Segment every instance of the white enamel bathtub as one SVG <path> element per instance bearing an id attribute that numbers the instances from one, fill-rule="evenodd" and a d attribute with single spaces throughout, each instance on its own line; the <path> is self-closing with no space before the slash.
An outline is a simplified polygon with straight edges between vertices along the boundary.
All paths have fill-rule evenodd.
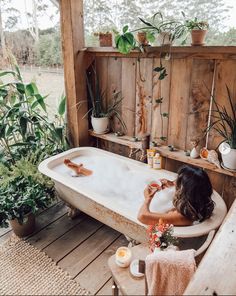
<path id="1" fill-rule="evenodd" d="M 90 147 L 83 147 L 69 150 L 45 160 L 39 165 L 39 171 L 51 178 L 54 182 L 60 197 L 67 203 L 124 234 L 138 241 L 142 242 L 146 242 L 146 227 L 137 220 L 138 211 L 143 201 L 143 193 L 144 187 L 152 181 L 162 178 L 166 178 L 172 180 L 176 179 L 176 174 L 166 170 L 154 170 L 149 168 L 146 164 L 99 149 Z M 222 222 L 226 213 L 226 207 L 224 201 L 215 190 L 212 197 L 216 204 L 212 217 L 206 221 L 196 225 L 183 227 L 174 227 L 174 234 L 179 237 L 195 237 L 207 234 L 212 230 L 218 228 Z M 74 177 L 69 169 L 63 163 L 64 158 L 68 158 L 77 163 L 83 163 L 85 167 L 93 171 L 93 175 L 88 177 Z M 162 212 L 168 209 L 170 205 L 166 205 L 160 202 L 159 206 Z"/>

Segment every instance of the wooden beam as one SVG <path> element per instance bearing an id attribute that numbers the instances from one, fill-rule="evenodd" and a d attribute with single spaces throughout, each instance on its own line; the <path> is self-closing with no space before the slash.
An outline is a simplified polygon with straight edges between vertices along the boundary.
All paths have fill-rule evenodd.
<path id="1" fill-rule="evenodd" d="M 83 146 L 88 144 L 88 121 L 82 117 L 87 113 L 87 105 L 86 80 L 85 76 L 86 70 L 86 53 L 82 50 L 84 47 L 84 35 L 83 12 L 83 0 L 64 0 L 60 2 L 61 22 L 62 44 L 64 63 L 65 86 L 67 99 L 67 112 L 68 134 L 69 139 L 72 146 Z"/>
<path id="2" fill-rule="evenodd" d="M 236 259 L 235 255 L 236 249 L 236 226 L 235 222 L 236 218 L 236 201 L 235 201 L 226 217 L 224 222 L 217 234 L 213 242 L 200 264 L 196 272 L 186 290 L 184 295 L 235 295 L 236 291 L 236 283 L 235 279 L 236 273 Z"/>

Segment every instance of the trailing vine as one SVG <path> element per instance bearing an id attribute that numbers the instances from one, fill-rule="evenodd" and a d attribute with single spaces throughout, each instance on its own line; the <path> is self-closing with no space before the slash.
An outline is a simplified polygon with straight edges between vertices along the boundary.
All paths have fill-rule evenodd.
<path id="1" fill-rule="evenodd" d="M 168 118 L 169 116 L 169 114 L 165 112 L 162 112 L 163 97 L 161 97 L 155 100 L 155 101 L 158 106 L 159 104 L 159 109 L 161 121 L 161 133 L 160 140 L 164 142 L 165 141 L 167 140 L 167 137 L 164 136 L 164 118 Z M 162 51 L 160 54 L 160 65 L 157 67 L 153 69 L 153 71 L 158 73 L 159 75 L 158 80 L 162 81 L 163 80 L 164 80 L 167 75 L 168 77 L 168 74 L 166 68 L 163 66 L 162 61 Z M 156 144 L 155 141 L 154 144 Z M 169 56 L 168 57 L 169 59 Z"/>

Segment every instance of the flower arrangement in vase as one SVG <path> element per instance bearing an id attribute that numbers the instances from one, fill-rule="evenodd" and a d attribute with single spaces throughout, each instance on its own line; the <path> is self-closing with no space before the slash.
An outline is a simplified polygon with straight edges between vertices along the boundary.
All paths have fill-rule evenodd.
<path id="1" fill-rule="evenodd" d="M 148 228 L 149 241 L 149 245 L 152 252 L 165 249 L 174 247 L 175 249 L 178 242 L 177 237 L 173 236 L 174 228 L 172 224 L 167 224 L 165 223 L 160 219 L 158 223 L 154 225 L 150 225 Z"/>

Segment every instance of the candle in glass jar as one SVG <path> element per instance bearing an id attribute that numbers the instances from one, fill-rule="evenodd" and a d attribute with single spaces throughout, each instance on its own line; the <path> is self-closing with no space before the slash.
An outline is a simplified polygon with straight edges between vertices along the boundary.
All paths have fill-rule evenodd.
<path id="1" fill-rule="evenodd" d="M 126 247 L 121 247 L 117 249 L 115 256 L 116 260 L 116 264 L 121 267 L 128 267 L 130 264 L 132 258 L 132 254 L 130 249 Z"/>

